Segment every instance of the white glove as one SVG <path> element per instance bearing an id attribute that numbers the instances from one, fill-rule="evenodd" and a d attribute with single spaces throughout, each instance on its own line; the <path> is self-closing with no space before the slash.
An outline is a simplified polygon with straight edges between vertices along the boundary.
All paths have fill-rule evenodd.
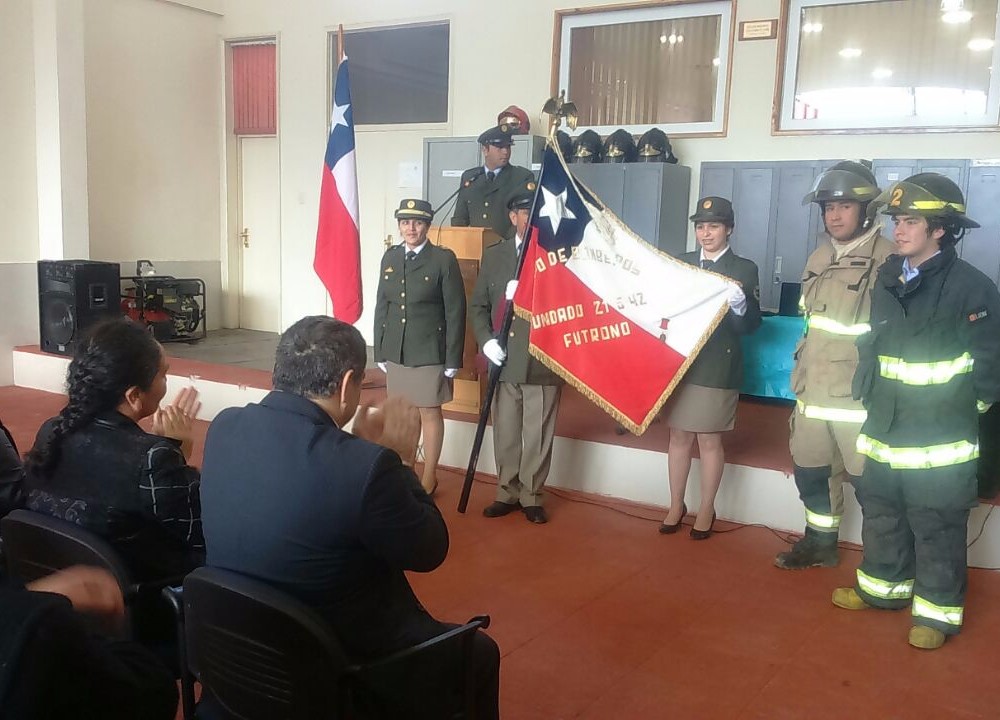
<path id="1" fill-rule="evenodd" d="M 518 284 L 518 280 L 512 280 L 507 283 L 505 291 L 505 299 L 509 301 L 513 299 Z"/>
<path id="2" fill-rule="evenodd" d="M 483 345 L 483 354 L 495 365 L 502 366 L 506 358 L 506 353 L 499 343 L 496 339 L 491 339 Z"/>
<path id="3" fill-rule="evenodd" d="M 386 371 L 387 373 L 387 367 L 385 362 L 378 362 L 377 365 L 379 369 L 385 373 Z"/>
<path id="4" fill-rule="evenodd" d="M 455 377 L 458 373 L 458 369 L 452 368 L 447 368 L 444 372 L 445 377 L 451 379 Z"/>
<path id="5" fill-rule="evenodd" d="M 736 316 L 743 316 L 747 309 L 747 302 L 746 297 L 740 285 L 732 284 L 727 299 L 730 309 Z"/>

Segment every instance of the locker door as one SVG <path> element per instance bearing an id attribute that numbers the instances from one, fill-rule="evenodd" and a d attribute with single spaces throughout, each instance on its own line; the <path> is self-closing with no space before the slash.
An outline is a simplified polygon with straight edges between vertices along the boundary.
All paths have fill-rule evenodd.
<path id="1" fill-rule="evenodd" d="M 624 216 L 624 164 L 589 164 L 581 163 L 569 165 L 570 169 L 575 178 L 594 194 L 605 205 L 628 225 L 628 221 Z"/>
<path id="2" fill-rule="evenodd" d="M 815 221 L 819 214 L 815 204 L 802 205 L 802 199 L 810 189 L 819 170 L 809 165 L 795 165 L 783 163 L 778 168 L 778 180 L 773 251 L 769 257 L 769 266 L 760 268 L 762 287 L 765 282 L 774 285 L 774 293 L 780 293 L 781 282 L 800 282 L 807 259 L 816 242 Z M 775 303 L 780 295 L 775 294 Z"/>
<path id="3" fill-rule="evenodd" d="M 1000 167 L 992 166 L 974 166 L 969 169 L 969 178 L 967 198 L 968 216 L 981 224 L 981 228 L 970 230 L 959 244 L 958 249 L 962 258 L 982 271 L 995 282 L 1000 282 Z"/>
<path id="4" fill-rule="evenodd" d="M 700 189 L 698 197 L 713 196 L 720 197 L 732 200 L 735 186 L 735 168 L 731 165 L 727 166 L 715 163 L 703 163 L 700 178 Z"/>
<path id="5" fill-rule="evenodd" d="M 875 160 L 873 164 L 873 171 L 878 182 L 878 186 L 884 190 L 895 182 L 903 180 L 917 172 L 917 161 L 913 160 Z"/>
<path id="6" fill-rule="evenodd" d="M 917 164 L 917 172 L 935 172 L 944 175 L 954 181 L 965 194 L 966 190 L 967 168 L 968 162 L 965 160 L 920 160 Z"/>
<path id="7" fill-rule="evenodd" d="M 436 210 L 453 192 L 458 189 L 462 172 L 479 164 L 482 160 L 478 143 L 475 138 L 436 138 L 424 140 L 424 165 L 425 171 L 424 196 Z M 454 211 L 455 203 L 454 197 L 434 218 L 433 224 L 449 226 Z"/>
<path id="8" fill-rule="evenodd" d="M 771 167 L 737 168 L 735 172 L 735 189 L 733 202 L 736 226 L 731 239 L 736 253 L 753 261 L 760 268 L 761 278 L 760 299 L 762 307 L 770 309 L 777 308 L 779 296 L 770 276 L 771 268 L 769 264 L 772 210 L 776 170 Z"/>

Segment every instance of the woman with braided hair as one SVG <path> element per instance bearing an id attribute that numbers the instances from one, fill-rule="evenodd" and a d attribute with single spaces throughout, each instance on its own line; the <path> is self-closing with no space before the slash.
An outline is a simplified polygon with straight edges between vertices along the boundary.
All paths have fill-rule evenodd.
<path id="1" fill-rule="evenodd" d="M 27 509 L 77 523 L 109 541 L 122 554 L 136 581 L 143 582 L 185 574 L 203 563 L 204 553 L 199 492 L 200 472 L 186 463 L 192 448 L 192 424 L 200 408 L 196 390 L 186 387 L 170 405 L 159 407 L 166 392 L 167 361 L 161 346 L 145 329 L 123 317 L 95 325 L 81 343 L 70 364 L 67 377 L 68 402 L 59 415 L 44 423 L 25 462 L 24 496 Z M 152 433 L 145 432 L 137 423 L 152 415 Z"/>

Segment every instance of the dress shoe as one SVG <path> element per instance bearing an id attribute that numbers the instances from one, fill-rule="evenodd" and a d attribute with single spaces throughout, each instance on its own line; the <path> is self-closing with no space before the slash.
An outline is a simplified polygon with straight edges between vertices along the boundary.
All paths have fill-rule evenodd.
<path id="1" fill-rule="evenodd" d="M 548 520 L 545 510 L 540 506 L 529 506 L 522 509 L 528 521 L 537 524 L 545 524 Z"/>
<path id="2" fill-rule="evenodd" d="M 682 503 L 682 513 L 681 518 L 678 522 L 673 524 L 661 523 L 658 532 L 661 534 L 675 534 L 679 530 L 683 523 L 683 520 L 687 513 L 686 504 Z"/>
<path id="3" fill-rule="evenodd" d="M 911 646 L 922 649 L 927 649 L 931 650 L 939 648 L 945 643 L 947 636 L 939 630 L 930 627 L 919 625 L 910 628 L 908 641 Z"/>
<path id="4" fill-rule="evenodd" d="M 697 529 L 692 526 L 690 533 L 690 537 L 694 540 L 705 540 L 711 537 L 713 533 L 713 529 L 716 518 L 716 514 L 714 509 L 709 529 L 701 530 Z"/>
<path id="5" fill-rule="evenodd" d="M 492 518 L 501 517 L 511 513 L 520 508 L 520 504 L 516 502 L 512 504 L 499 501 L 495 501 L 483 510 L 483 514 L 485 517 Z"/>
<path id="6" fill-rule="evenodd" d="M 842 587 L 834 590 L 832 597 L 833 604 L 841 608 L 851 610 L 862 610 L 869 609 L 871 606 L 865 602 L 853 587 Z"/>

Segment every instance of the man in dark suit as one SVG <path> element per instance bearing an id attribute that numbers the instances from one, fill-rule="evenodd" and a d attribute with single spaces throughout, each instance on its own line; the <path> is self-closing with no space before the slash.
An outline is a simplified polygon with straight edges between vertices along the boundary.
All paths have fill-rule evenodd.
<path id="1" fill-rule="evenodd" d="M 0 518 L 20 506 L 23 486 L 23 474 L 22 463 L 12 436 L 0 421 Z"/>
<path id="2" fill-rule="evenodd" d="M 737 256 L 728 244 L 735 222 L 732 204 L 724 198 L 706 197 L 699 200 L 696 213 L 691 217 L 700 249 L 680 256 L 682 261 L 725 276 L 735 281 L 728 299 L 729 310 L 707 341 L 670 400 L 668 422 L 670 433 L 668 452 L 671 506 L 659 532 L 670 535 L 678 530 L 686 508 L 683 502 L 691 463 L 691 446 L 697 437 L 700 455 L 701 506 L 690 533 L 692 538 L 702 540 L 710 538 L 715 517 L 714 501 L 720 485 L 725 461 L 722 433 L 733 429 L 739 393 L 743 377 L 743 359 L 740 335 L 754 332 L 761 324 L 759 301 L 758 269 L 752 261 Z"/>
<path id="3" fill-rule="evenodd" d="M 554 432 L 562 379 L 528 353 L 529 326 L 526 320 L 514 318 L 504 350 L 496 339 L 507 300 L 511 299 L 516 286 L 514 275 L 522 239 L 526 233 L 535 184 L 532 179 L 507 201 L 514 235 L 487 248 L 470 304 L 470 321 L 478 343 L 489 360 L 502 368 L 492 411 L 494 448 L 498 477 L 496 500 L 483 510 L 486 517 L 501 517 L 521 508 L 529 521 L 540 524 L 547 522 L 547 516 L 542 504 L 542 490 L 550 468 Z"/>
<path id="4" fill-rule="evenodd" d="M 358 408 L 366 358 L 365 342 L 356 328 L 323 315 L 304 318 L 289 328 L 279 340 L 273 377 L 274 390 L 259 404 L 224 410 L 212 423 L 206 441 L 202 478 L 203 523 L 209 550 L 206 564 L 256 577 L 298 598 L 324 615 L 349 654 L 360 661 L 379 657 L 434 637 L 449 628 L 424 611 L 409 585 L 403 571 L 430 572 L 444 561 L 448 548 L 448 532 L 443 518 L 412 470 L 420 430 L 419 411 L 403 398 L 389 398 L 378 411 L 363 407 L 350 434 L 342 429 Z M 388 700 L 403 703 L 398 717 L 444 717 L 431 708 L 448 697 L 452 677 L 441 668 L 454 658 L 442 656 L 440 666 L 424 662 Z M 474 638 L 479 717 L 498 718 L 499 650 L 487 635 L 478 632 Z"/>
<path id="5" fill-rule="evenodd" d="M 454 214 L 451 222 L 452 226 L 466 226 L 491 228 L 502 237 L 507 237 L 511 230 L 511 224 L 507 213 L 506 202 L 512 193 L 534 179 L 533 173 L 527 169 L 509 164 L 514 135 L 517 129 L 507 125 L 501 125 L 484 131 L 477 139 L 483 150 L 484 164 L 465 171 L 460 180 L 461 185 Z"/>

